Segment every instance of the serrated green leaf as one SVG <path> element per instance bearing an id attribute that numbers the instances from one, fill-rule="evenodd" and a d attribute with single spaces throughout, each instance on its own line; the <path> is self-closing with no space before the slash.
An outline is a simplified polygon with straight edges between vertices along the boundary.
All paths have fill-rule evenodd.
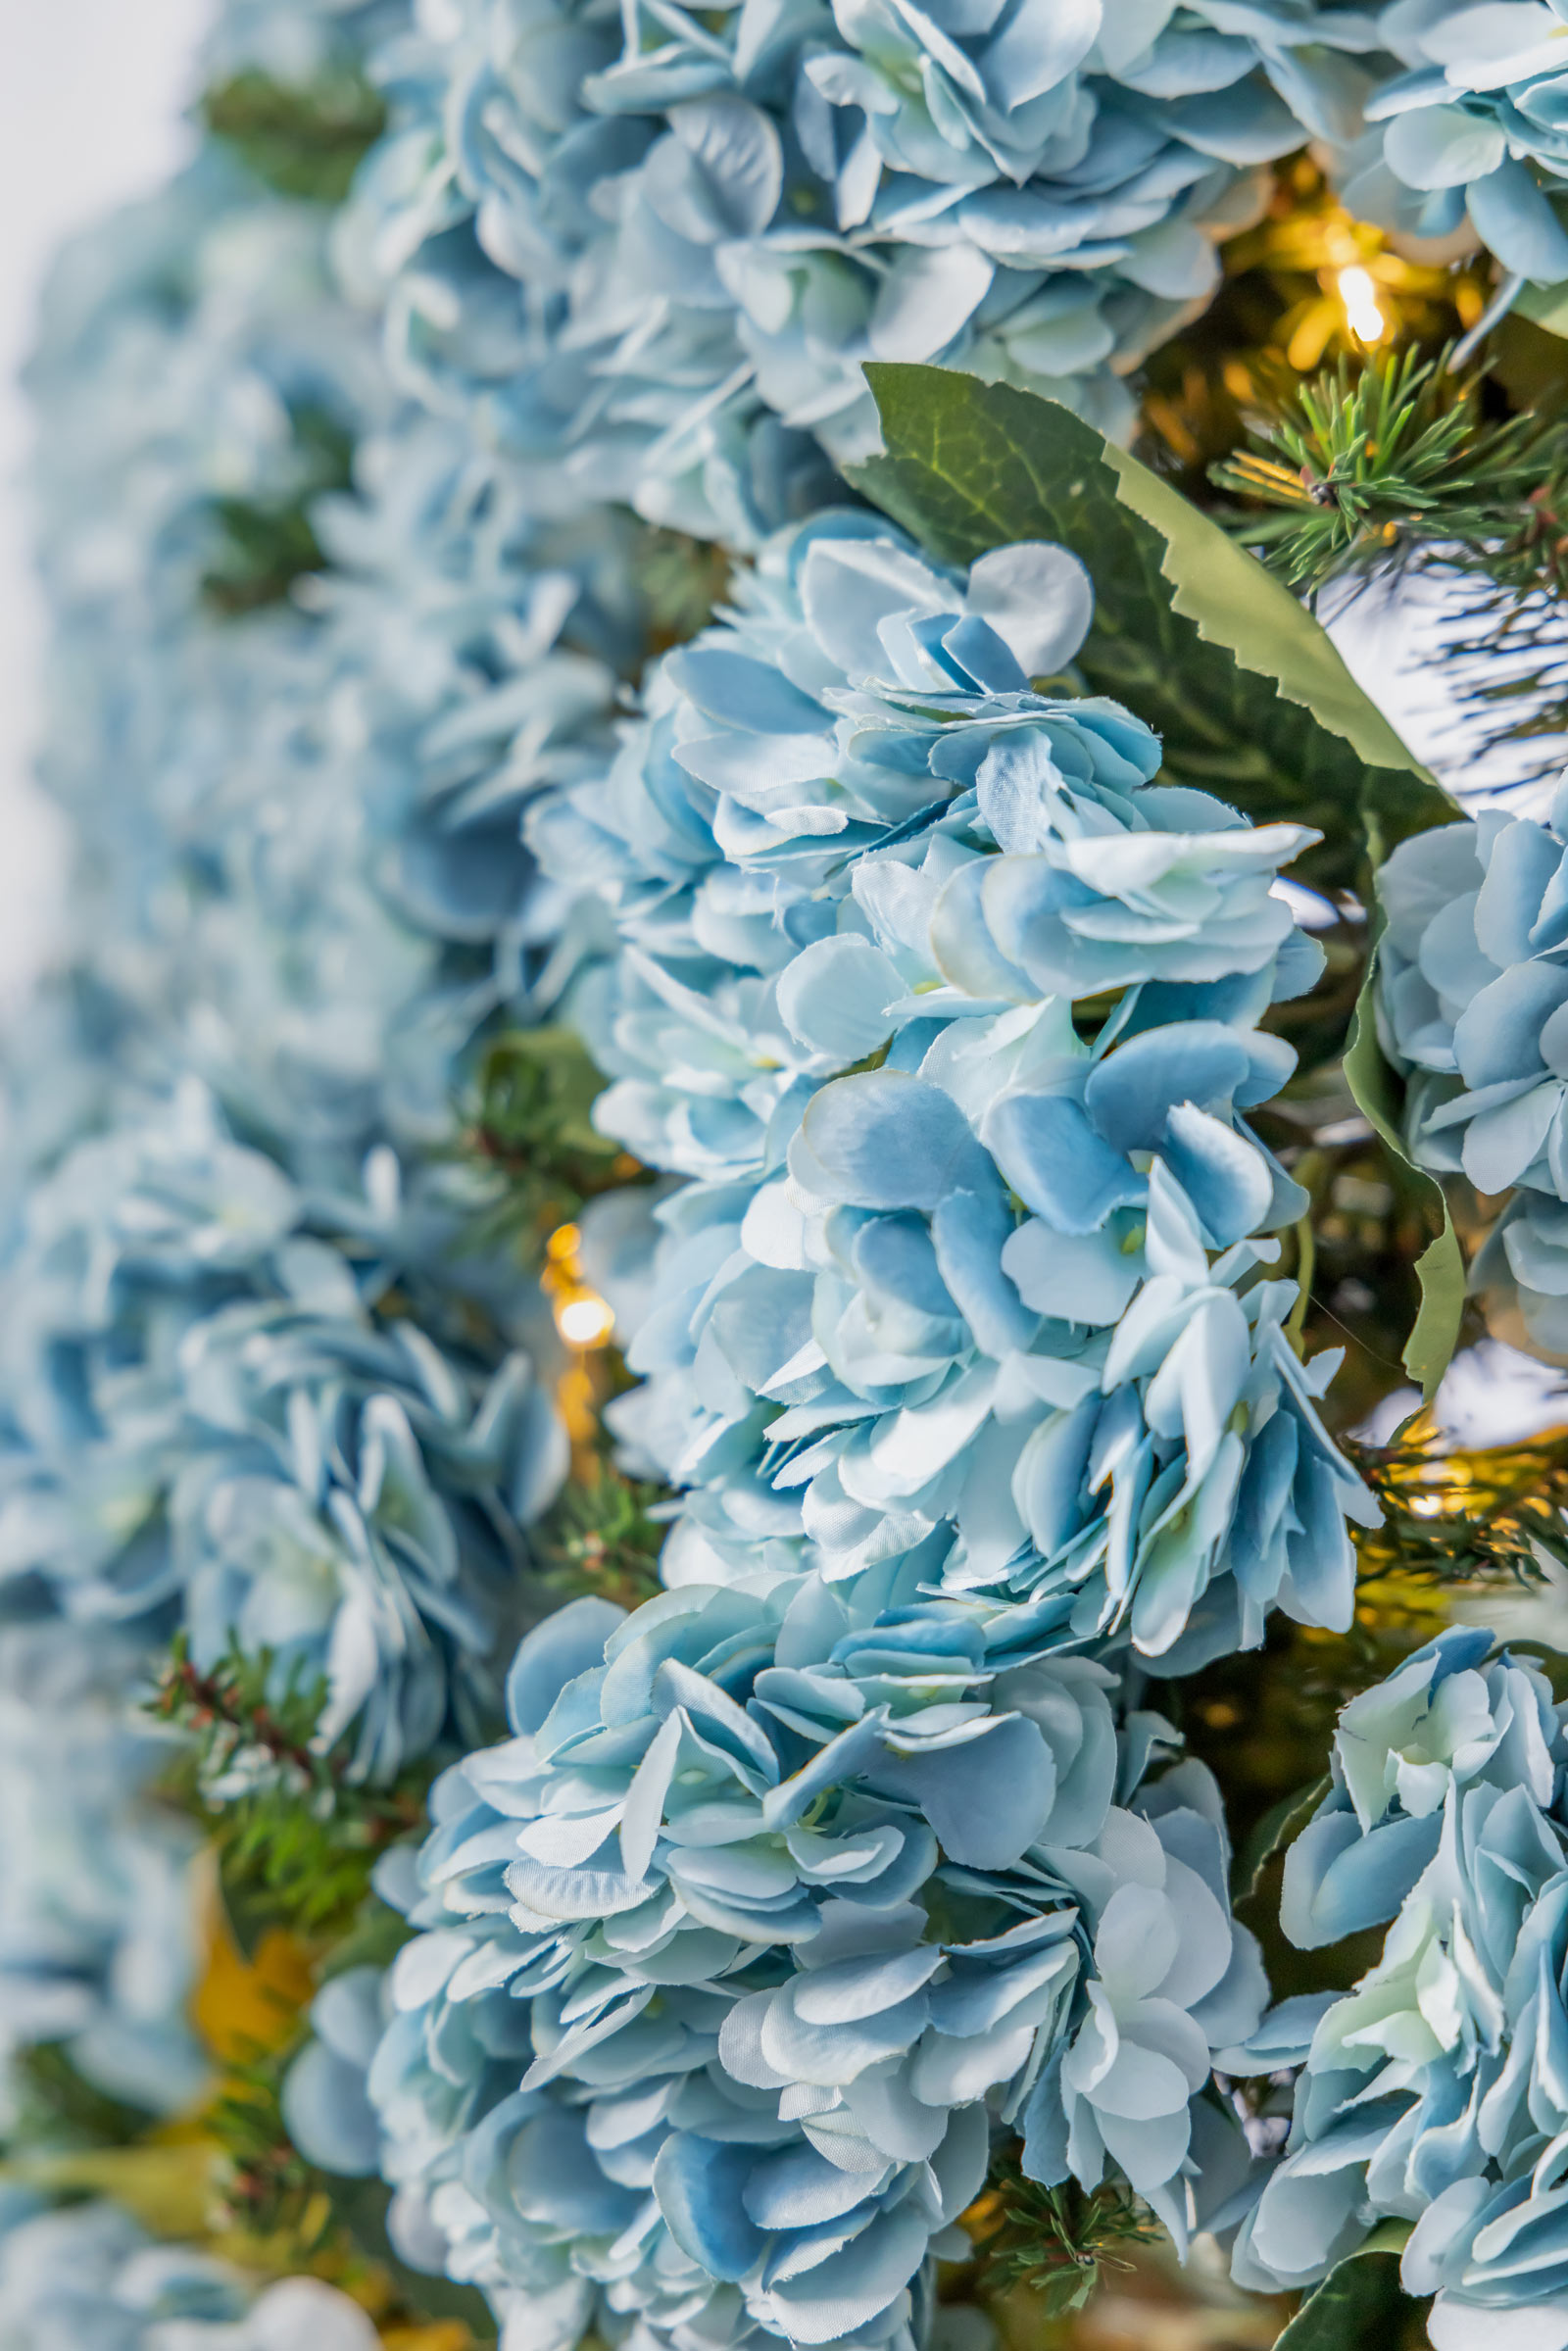
<path id="1" fill-rule="evenodd" d="M 940 557 L 964 563 L 998 544 L 1047 537 L 1077 552 L 1095 576 L 1097 618 L 1077 664 L 1091 688 L 1123 701 L 1162 735 L 1167 775 L 1221 795 L 1257 821 L 1290 820 L 1316 826 L 1325 836 L 1293 869 L 1320 889 L 1362 886 L 1366 840 L 1376 830 L 1383 846 L 1454 817 L 1457 810 L 1351 679 L 1330 640 L 1312 615 L 1195 506 L 1066 410 L 1035 395 L 942 368 L 877 364 L 866 368 L 881 416 L 886 454 L 853 470 L 855 483 Z"/>
<path id="2" fill-rule="evenodd" d="M 1410 2232 L 1408 2224 L 1395 2223 L 1376 2229 L 1355 2252 L 1345 2258 L 1307 2297 L 1276 2342 L 1274 2351 L 1396 2351 L 1400 2310 L 1412 2312 L 1417 2306 L 1399 2290 L 1399 2253 Z"/>
<path id="3" fill-rule="evenodd" d="M 1568 282 L 1545 287 L 1527 285 L 1516 298 L 1514 307 L 1519 314 L 1546 331 L 1563 338 L 1568 338 Z"/>
<path id="4" fill-rule="evenodd" d="M 1331 1788 L 1331 1781 L 1324 1776 L 1305 1788 L 1295 1790 L 1273 1806 L 1259 1820 L 1239 1854 L 1233 1874 L 1233 1898 L 1238 1903 L 1255 1892 L 1262 1872 L 1274 1855 L 1288 1845 L 1311 1817 Z"/>
<path id="5" fill-rule="evenodd" d="M 1414 1264 L 1422 1300 L 1400 1359 L 1428 1404 L 1432 1401 L 1457 1346 L 1466 1292 L 1466 1266 L 1445 1194 L 1436 1179 L 1413 1164 L 1405 1153 L 1399 1122 L 1400 1085 L 1379 1045 L 1372 1005 L 1377 960 L 1375 945 L 1353 1017 L 1343 1065 L 1351 1096 L 1440 1230 Z"/>

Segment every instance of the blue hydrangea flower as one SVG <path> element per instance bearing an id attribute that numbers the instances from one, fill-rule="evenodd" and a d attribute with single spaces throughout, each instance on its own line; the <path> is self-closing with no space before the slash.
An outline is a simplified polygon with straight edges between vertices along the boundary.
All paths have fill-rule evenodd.
<path id="1" fill-rule="evenodd" d="M 1385 79 L 1364 109 L 1371 130 L 1354 150 L 1345 200 L 1360 216 L 1412 234 L 1441 238 L 1468 223 L 1512 277 L 1552 283 L 1568 277 L 1568 219 L 1561 202 L 1568 185 L 1568 138 L 1562 123 L 1568 77 L 1560 48 L 1565 14 L 1559 0 L 1527 0 L 1525 5 L 1454 8 L 1446 0 L 1394 0 L 1377 17 L 1379 40 L 1406 70 Z"/>
<path id="2" fill-rule="evenodd" d="M 1290 1 L 1133 13 L 1030 0 L 981 16 L 921 15 L 896 5 L 727 9 L 711 24 L 686 9 L 628 10 L 619 57 L 605 11 L 564 6 L 521 23 L 496 0 L 469 0 L 385 58 L 400 120 L 363 177 L 343 235 L 353 280 L 385 308 L 394 367 L 433 405 L 472 411 L 481 430 L 681 526 L 730 538 L 782 519 L 798 460 L 781 441 L 813 433 L 840 464 L 874 445 L 875 420 L 860 369 L 865 359 L 937 360 L 1051 391 L 1121 429 L 1132 411 L 1116 380 L 1213 294 L 1216 240 L 1255 217 L 1257 166 L 1315 136 L 1348 138 L 1372 79 L 1355 59 L 1378 43 L 1372 19 L 1353 8 Z"/>
<path id="3" fill-rule="evenodd" d="M 151 1801 L 151 1787 L 168 1765 L 168 1745 L 133 1705 L 147 1666 L 144 1645 L 110 1627 L 44 1618 L 0 1627 L 0 1880 L 7 1889 L 0 1910 L 0 2057 L 35 2042 L 63 2042 L 78 2072 L 116 2097 L 163 2114 L 188 2106 L 204 2087 L 206 2068 L 184 2014 L 199 1968 L 192 1878 L 195 1836 L 172 1812 Z"/>
<path id="4" fill-rule="evenodd" d="M 1518 1192 L 1474 1268 L 1475 1285 L 1515 1310 L 1507 1328 L 1540 1351 L 1555 1355 L 1568 1347 L 1568 1265 L 1563 1204 L 1568 1199 L 1568 789 L 1560 788 L 1544 819 L 1494 812 L 1414 837 L 1397 849 L 1378 879 L 1387 926 L 1379 953 L 1378 1020 L 1385 1051 L 1406 1077 L 1406 1142 L 1419 1162 L 1441 1174 L 1461 1174 L 1487 1196 Z"/>
<path id="5" fill-rule="evenodd" d="M 256 2291 L 254 2282 L 223 2262 L 192 2247 L 157 2244 L 126 2213 L 108 2203 L 79 2204 L 49 2212 L 14 2189 L 0 2211 L 0 2327 L 9 2351 L 376 2351 L 378 2337 L 369 2317 L 346 2295 L 314 2278 L 292 2277 Z"/>
<path id="6" fill-rule="evenodd" d="M 1308 1943 L 1395 1917 L 1378 1963 L 1343 1998 L 1295 2002 L 1268 2034 L 1298 2029 L 1308 2043 L 1287 2151 L 1240 2234 L 1236 2268 L 1244 2283 L 1304 2283 L 1321 2275 L 1382 2217 L 1414 2222 L 1401 2269 L 1408 2293 L 1436 2295 L 1434 2343 L 1568 2341 L 1568 2261 L 1559 2217 L 1560 2145 L 1568 2119 L 1564 1937 L 1568 1931 L 1568 1833 L 1562 1825 L 1563 1722 L 1537 1668 L 1492 1649 L 1488 1634 L 1449 1631 L 1346 1711 L 1336 1742 L 1336 1789 L 1293 1856 L 1284 1924 Z"/>
<path id="7" fill-rule="evenodd" d="M 601 1601 L 576 1602 L 524 1641 L 508 1685 L 514 1739 L 455 1768 L 437 1788 L 434 1830 L 403 1897 L 418 1935 L 388 1979 L 393 2017 L 368 2075 L 406 2244 L 485 2284 L 500 2308 L 524 2292 L 542 2342 L 569 2344 L 601 2309 L 662 2331 L 698 2321 L 731 2339 L 913 2344 L 929 2257 L 962 2245 L 950 2229 L 985 2178 L 992 2117 L 1016 2123 L 1039 2178 L 1096 2182 L 1114 2164 L 1183 2231 L 1192 2104 L 1219 2051 L 1252 2029 L 1265 1995 L 1254 1946 L 1230 1920 L 1217 1791 L 1196 1765 L 1136 1792 L 1161 1723 L 1134 1715 L 1118 1735 L 1113 1677 L 1083 1658 L 992 1673 L 973 1624 L 901 1573 L 836 1592 L 813 1576 L 674 1590 L 624 1619 Z M 377 1991 L 362 1984 L 349 2016 L 321 2020 L 327 2054 L 298 2060 L 290 2103 L 322 2154 L 344 2145 L 324 2093 L 362 2041 Z"/>
<path id="8" fill-rule="evenodd" d="M 374 1163 L 368 1200 L 314 1209 L 271 1159 L 230 1140 L 200 1092 L 186 1092 L 166 1114 L 80 1147 L 29 1201 L 24 1243 L 8 1274 L 6 1398 L 12 1423 L 0 1539 L 7 1573 L 44 1578 L 72 1612 L 158 1624 L 172 1608 L 209 1663 L 235 1638 L 329 1684 L 322 1735 L 333 1739 L 353 1726 L 358 1768 L 389 1775 L 453 1725 L 471 1742 L 493 1698 L 493 1658 L 527 1610 L 525 1525 L 547 1504 L 564 1469 L 564 1437 L 523 1352 L 473 1340 L 485 1269 L 433 1283 L 452 1226 L 399 1200 L 395 1162 Z M 396 1310 L 398 1279 L 418 1317 Z"/>
<path id="9" fill-rule="evenodd" d="M 1034 690 L 1072 660 L 1093 611 L 1088 577 L 1062 549 L 1021 545 L 981 558 L 964 579 L 928 563 L 875 516 L 828 514 L 769 546 L 733 615 L 665 661 L 604 793 L 580 786 L 540 805 L 528 828 L 546 867 L 570 887 L 597 885 L 615 915 L 620 953 L 581 981 L 570 1006 L 612 1083 L 595 1116 L 647 1162 L 693 1179 L 660 1205 L 653 1294 L 629 1330 L 629 1360 L 650 1384 L 612 1412 L 635 1457 L 694 1493 L 668 1557 L 670 1577 L 743 1574 L 758 1540 L 800 1546 L 835 1580 L 929 1546 L 945 1592 L 1012 1610 L 1019 1650 L 1124 1628 L 1147 1653 L 1191 1659 L 1204 1643 L 1255 1642 L 1274 1604 L 1321 1622 L 1348 1622 L 1352 1575 L 1345 1519 L 1369 1507 L 1313 1408 L 1334 1358 L 1303 1370 L 1284 1338 L 1295 1288 L 1251 1279 L 1301 1197 L 1247 1129 L 1245 1114 L 1288 1078 L 1293 1055 L 1257 1025 L 1270 1001 L 1309 986 L 1318 959 L 1272 884 L 1309 835 L 1290 825 L 1251 828 L 1210 796 L 1158 783 L 1158 742 L 1119 706 Z"/>

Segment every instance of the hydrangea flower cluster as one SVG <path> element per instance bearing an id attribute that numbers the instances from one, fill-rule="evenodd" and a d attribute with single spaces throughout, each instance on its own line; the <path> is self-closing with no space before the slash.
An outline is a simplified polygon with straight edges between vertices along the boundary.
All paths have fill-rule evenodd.
<path id="1" fill-rule="evenodd" d="M 1387 926 L 1379 953 L 1378 1020 L 1385 1051 L 1406 1077 L 1406 1143 L 1419 1163 L 1441 1174 L 1463 1175 L 1484 1196 L 1511 1196 L 1474 1268 L 1474 1282 L 1519 1312 L 1531 1347 L 1550 1357 L 1568 1354 L 1568 788 L 1561 786 L 1543 819 L 1492 811 L 1402 843 L 1381 873 L 1379 886 Z"/>
<path id="2" fill-rule="evenodd" d="M 1352 1568 L 1346 1520 L 1370 1506 L 1313 1408 L 1333 1359 L 1302 1367 L 1284 1334 L 1295 1285 L 1255 1279 L 1302 1197 L 1245 1124 L 1295 1065 L 1292 1051 L 1258 1025 L 1270 1002 L 1311 985 L 1318 955 L 1271 885 L 1309 835 L 1295 825 L 1251 827 L 1207 794 L 1159 784 L 1157 740 L 1117 705 L 1035 691 L 1082 642 L 1093 601 L 1083 569 L 1059 548 L 1019 546 L 981 559 L 964 579 L 937 569 L 876 517 L 832 512 L 774 540 L 731 617 L 665 661 L 606 791 L 566 791 L 538 809 L 529 831 L 548 869 L 579 887 L 601 877 L 623 946 L 578 987 L 573 1008 L 612 1086 L 595 1115 L 644 1161 L 691 1179 L 661 1205 L 655 1289 L 627 1357 L 650 1381 L 611 1414 L 635 1455 L 693 1495 L 665 1557 L 670 1581 L 745 1575 L 759 1543 L 836 1581 L 904 1559 L 981 1627 L 989 1649 L 1024 1658 L 1071 1640 L 1114 1635 L 1174 1665 L 1258 1639 L 1273 1605 L 1321 1625 L 1348 1622 Z"/>
<path id="3" fill-rule="evenodd" d="M 480 2282 L 540 2347 L 639 2322 L 661 2337 L 910 2345 L 921 2340 L 934 2257 L 964 2247 L 953 2225 L 984 2183 L 993 2120 L 1014 2124 L 1042 2180 L 1129 2178 L 1182 2240 L 1202 2214 L 1194 2157 L 1228 2129 L 1200 2096 L 1215 2057 L 1253 2030 L 1266 1994 L 1254 1943 L 1229 1916 L 1226 1837 L 1214 1783 L 1193 1763 L 1140 1785 L 1168 1726 L 1120 1707 L 1113 1674 L 1079 1656 L 991 1674 L 961 1611 L 924 1603 L 910 1575 L 866 1577 L 837 1592 L 817 1576 L 676 1590 L 626 1617 L 599 1600 L 577 1601 L 524 1640 L 508 1684 L 514 1738 L 447 1774 L 412 1885 L 381 1877 L 420 1931 L 380 1987 L 369 1970 L 328 1987 L 286 2100 L 297 2142 L 330 2168 L 367 2169 L 377 2122 L 404 2251 Z"/>
<path id="4" fill-rule="evenodd" d="M 1414 2223 L 1401 2262 L 1406 2291 L 1436 2298 L 1430 2335 L 1441 2351 L 1487 2339 L 1506 2351 L 1568 2344 L 1568 2249 L 1561 2223 L 1564 2131 L 1568 2124 L 1568 1991 L 1564 1956 L 1568 1879 L 1564 1715 L 1536 1665 L 1494 1649 L 1490 1633 L 1451 1629 L 1346 1709 L 1336 1740 L 1333 1792 L 1289 1857 L 1285 1926 L 1307 1946 L 1394 1918 L 1380 1960 L 1345 1997 L 1295 2002 L 1289 2024 L 1308 2042 L 1287 2152 L 1243 2229 L 1235 2259 L 1244 2284 L 1298 2284 L 1321 2276 L 1382 2217 Z"/>
<path id="5" fill-rule="evenodd" d="M 1568 277 L 1568 139 L 1563 126 L 1568 78 L 1561 46 L 1567 13 L 1559 0 L 1527 0 L 1525 5 L 1452 7 L 1447 0 L 1393 0 L 1377 17 L 1378 39 L 1404 71 L 1388 74 L 1364 108 L 1370 129 L 1351 151 L 1345 200 L 1358 216 L 1421 237 L 1446 237 L 1468 223 L 1512 278 L 1555 284 Z"/>
<path id="6" fill-rule="evenodd" d="M 1256 216 L 1259 165 L 1316 137 L 1345 141 L 1358 126 L 1378 36 L 1369 16 L 1334 0 L 1143 7 L 1024 0 L 974 10 L 867 5 L 625 10 L 620 43 L 611 11 L 574 3 L 519 15 L 503 0 L 425 7 L 377 61 L 398 120 L 357 191 L 341 237 L 352 280 L 385 311 L 394 371 L 432 407 L 471 410 L 484 436 L 680 527 L 736 540 L 783 517 L 808 467 L 809 435 L 839 464 L 865 454 L 877 436 L 860 366 L 869 358 L 940 361 L 1054 393 L 1118 430 L 1132 415 L 1116 379 L 1205 304 L 1219 280 L 1214 244 Z"/>
<path id="7" fill-rule="evenodd" d="M 206 2066 L 184 2015 L 199 1964 L 190 1880 L 195 1835 L 177 1816 L 145 1800 L 170 1757 L 149 1722 L 129 1717 L 129 1698 L 146 1667 L 143 1646 L 119 1628 L 37 1617 L 0 1628 L 0 2067 L 21 2047 L 43 2042 L 62 2045 L 77 2073 L 116 2098 L 160 2114 L 191 2104 L 204 2085 Z M 15 2120 L 21 2094 L 0 2070 L 0 2119 Z"/>
<path id="8" fill-rule="evenodd" d="M 379 2338 L 368 2315 L 345 2294 L 314 2278 L 290 2278 L 258 2291 L 232 2267 L 191 2248 L 154 2243 L 126 2214 L 106 2203 L 80 2204 L 49 2212 L 16 2189 L 6 2189 L 0 2205 L 0 2331 L 9 2351 L 376 2351 Z"/>
<path id="9" fill-rule="evenodd" d="M 269 1156 L 232 1142 L 200 1090 L 188 1089 L 163 1113 L 79 1146 L 28 1200 L 23 1240 L 7 1274 L 4 1389 L 12 1424 L 0 1473 L 0 1568 L 9 1578 L 42 1583 L 67 1614 L 135 1624 L 146 1636 L 183 1620 L 198 1665 L 212 1665 L 233 1641 L 275 1653 L 278 1673 L 326 1677 L 325 1739 L 354 1730 L 357 1768 L 388 1777 L 449 1730 L 472 1741 L 495 1698 L 494 1674 L 528 1607 L 523 1528 L 546 1505 L 564 1472 L 564 1438 L 523 1351 L 460 1340 L 464 1291 L 421 1278 L 452 1233 L 418 1199 L 403 1203 L 390 1155 L 371 1163 L 368 1198 L 314 1205 Z"/>
<path id="10" fill-rule="evenodd" d="M 633 664 L 640 626 L 624 530 L 606 513 L 543 521 L 511 468 L 477 459 L 463 436 L 400 407 L 384 383 L 369 333 L 326 284 L 320 210 L 267 197 L 207 157 L 161 205 L 82 243 L 59 277 L 34 387 L 55 415 L 42 469 L 59 628 L 48 781 L 92 828 L 77 925 L 78 954 L 128 1009 L 136 1065 L 158 1081 L 194 1067 L 296 1164 L 342 1173 L 383 1133 L 422 1145 L 447 1133 L 455 1062 L 499 1005 L 526 1018 L 569 965 L 567 911 L 539 882 L 516 837 L 520 804 L 600 761 L 619 671 Z M 225 533 L 284 528 L 306 535 L 305 551 L 268 560 L 328 563 L 283 602 L 276 579 L 224 581 Z M 97 817 L 100 775 L 112 758 L 124 785 L 107 828 Z M 352 491 L 324 494 L 320 481 L 354 452 Z M 77 463 L 81 447 L 107 452 L 102 473 Z M 189 288 L 171 318 L 168 278 Z"/>

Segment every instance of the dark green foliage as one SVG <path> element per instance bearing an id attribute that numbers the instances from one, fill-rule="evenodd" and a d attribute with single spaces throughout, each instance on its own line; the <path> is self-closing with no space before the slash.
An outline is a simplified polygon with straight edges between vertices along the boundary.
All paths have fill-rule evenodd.
<path id="1" fill-rule="evenodd" d="M 1407 2231 L 1397 2225 L 1374 2233 L 1360 2249 L 1338 2264 L 1329 2277 L 1305 2297 L 1298 2312 L 1276 2341 L 1275 2351 L 1407 2351 L 1424 2350 L 1427 2338 L 1422 2315 L 1425 2307 L 1403 2295 L 1398 2284 L 1399 2241 Z"/>
<path id="2" fill-rule="evenodd" d="M 281 2047 L 229 2064 L 222 2087 L 208 2116 L 208 2126 L 221 2159 L 220 2195 L 225 2224 L 262 2238 L 286 2236 L 306 2262 L 320 2252 L 333 2235 L 332 2180 L 308 2163 L 290 2143 L 279 2101 L 284 2078 L 305 2037 L 297 2034 Z"/>
<path id="3" fill-rule="evenodd" d="M 1405 1189 L 1415 1194 L 1433 1236 L 1414 1262 L 1421 1305 L 1401 1351 L 1401 1362 L 1429 1403 L 1434 1398 L 1459 1341 L 1466 1292 L 1466 1269 L 1446 1197 L 1434 1176 L 1410 1162 L 1403 1150 L 1402 1083 L 1384 1056 L 1378 1040 L 1372 1002 L 1375 974 L 1375 950 L 1344 1055 L 1344 1074 L 1354 1102 L 1376 1132 L 1391 1167 Z"/>
<path id="4" fill-rule="evenodd" d="M 210 511 L 218 537 L 202 583 L 203 598 L 210 610 L 222 618 L 237 617 L 286 601 L 300 579 L 322 569 L 324 559 L 311 519 L 311 508 L 323 493 L 347 489 L 351 481 L 352 442 L 337 420 L 318 410 L 300 410 L 292 417 L 298 484 L 286 498 L 271 500 L 216 499 Z"/>
<path id="5" fill-rule="evenodd" d="M 386 108 L 378 93 L 360 74 L 340 70 L 302 86 L 279 82 L 257 69 L 247 69 L 204 93 L 197 110 L 207 132 L 232 149 L 258 178 L 282 195 L 334 206 L 343 202 L 360 162 L 386 126 Z"/>
<path id="6" fill-rule="evenodd" d="M 219 2224 L 271 2246 L 287 2245 L 293 2266 L 318 2266 L 333 2276 L 368 2261 L 389 2277 L 398 2304 L 382 2317 L 394 2323 L 416 2325 L 445 2318 L 460 2318 L 468 2323 L 475 2344 L 494 2342 L 494 2321 L 477 2289 L 411 2270 L 398 2258 L 386 2234 L 385 2216 L 392 2192 L 378 2180 L 347 2179 L 321 2171 L 301 2156 L 288 2137 L 281 2106 L 282 2082 L 305 2040 L 301 2034 L 283 2048 L 232 2067 L 207 2122 L 220 2153 Z"/>
<path id="7" fill-rule="evenodd" d="M 517 1246 L 536 1256 L 552 1230 L 574 1218 L 586 1200 L 612 1185 L 635 1180 L 642 1172 L 616 1143 L 600 1135 L 591 1123 L 591 1110 L 606 1082 L 576 1038 L 564 1027 L 544 1027 L 503 1033 L 485 1051 L 461 1131 L 461 1151 L 491 1178 L 489 1202 L 474 1224 L 474 1247 Z"/>
<path id="8" fill-rule="evenodd" d="M 704 542 L 661 525 L 644 525 L 633 542 L 636 579 L 648 612 L 649 655 L 653 656 L 693 638 L 707 625 L 725 598 L 735 558 L 716 543 Z"/>
<path id="9" fill-rule="evenodd" d="M 1083 2308 L 1101 2285 L 1103 2272 L 1131 2270 L 1128 2247 L 1160 2239 L 1161 2228 L 1125 2187 L 1108 2184 L 1088 2192 L 1073 2181 L 1049 2188 L 1024 2177 L 1014 2150 L 994 2170 L 991 2187 L 972 2217 L 980 2229 L 986 2284 L 994 2292 L 1023 2284 L 1040 2298 L 1044 2317 L 1059 2318 Z"/>
<path id="10" fill-rule="evenodd" d="M 660 1591 L 657 1562 L 666 1529 L 654 1510 L 666 1497 L 661 1487 L 629 1479 L 602 1458 L 584 1476 L 570 1480 L 535 1539 L 536 1553 L 563 1599 L 593 1592 L 631 1609 Z"/>
<path id="11" fill-rule="evenodd" d="M 376 1858 L 395 1840 L 421 1832 L 429 1769 L 416 1767 L 391 1788 L 369 1788 L 350 1777 L 347 1748 L 319 1749 L 315 1739 L 326 1693 L 324 1681 L 290 1674 L 279 1688 L 271 1653 L 249 1657 L 235 1646 L 208 1673 L 195 1667 L 182 1634 L 175 1641 L 149 1710 L 190 1735 L 178 1771 L 178 1791 L 211 1822 L 227 1904 L 242 1944 L 252 1948 L 266 1928 L 279 1926 L 307 1938 L 343 1934 L 362 1910 Z"/>
<path id="12" fill-rule="evenodd" d="M 144 2110 L 116 2099 L 79 2074 L 65 2043 L 46 2042 L 16 2048 L 8 2061 L 15 2111 L 4 2137 L 8 2154 L 71 2152 L 130 2144 L 147 2130 L 150 2118 Z"/>
<path id="13" fill-rule="evenodd" d="M 1120 699 L 1162 736 L 1167 778 L 1212 791 L 1258 821 L 1293 820 L 1317 827 L 1325 837 L 1293 869 L 1322 891 L 1366 885 L 1367 834 L 1376 826 L 1384 855 L 1402 836 L 1453 818 L 1454 810 L 1358 691 L 1316 623 L 1285 594 L 1270 587 L 1212 521 L 1065 409 L 1028 393 L 936 368 L 876 364 L 867 370 L 881 413 L 886 454 L 855 471 L 857 484 L 941 557 L 963 563 L 995 546 L 1035 536 L 1071 547 L 1093 572 L 1096 619 L 1075 666 L 1088 690 Z"/>

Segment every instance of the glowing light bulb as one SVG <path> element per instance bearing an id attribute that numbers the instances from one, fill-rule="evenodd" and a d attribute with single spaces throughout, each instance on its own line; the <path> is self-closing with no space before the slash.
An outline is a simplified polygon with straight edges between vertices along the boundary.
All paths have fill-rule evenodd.
<path id="1" fill-rule="evenodd" d="M 1376 285 L 1370 273 L 1364 267 L 1354 266 L 1339 270 L 1336 281 L 1338 296 L 1345 310 L 1350 331 L 1362 344 L 1374 344 L 1382 340 L 1388 329 L 1388 321 L 1379 304 Z"/>
<path id="2" fill-rule="evenodd" d="M 607 1301 L 592 1292 L 581 1292 L 561 1301 L 556 1308 L 557 1326 L 562 1338 L 568 1346 L 579 1348 L 588 1348 L 604 1344 L 613 1327 L 613 1313 Z"/>

